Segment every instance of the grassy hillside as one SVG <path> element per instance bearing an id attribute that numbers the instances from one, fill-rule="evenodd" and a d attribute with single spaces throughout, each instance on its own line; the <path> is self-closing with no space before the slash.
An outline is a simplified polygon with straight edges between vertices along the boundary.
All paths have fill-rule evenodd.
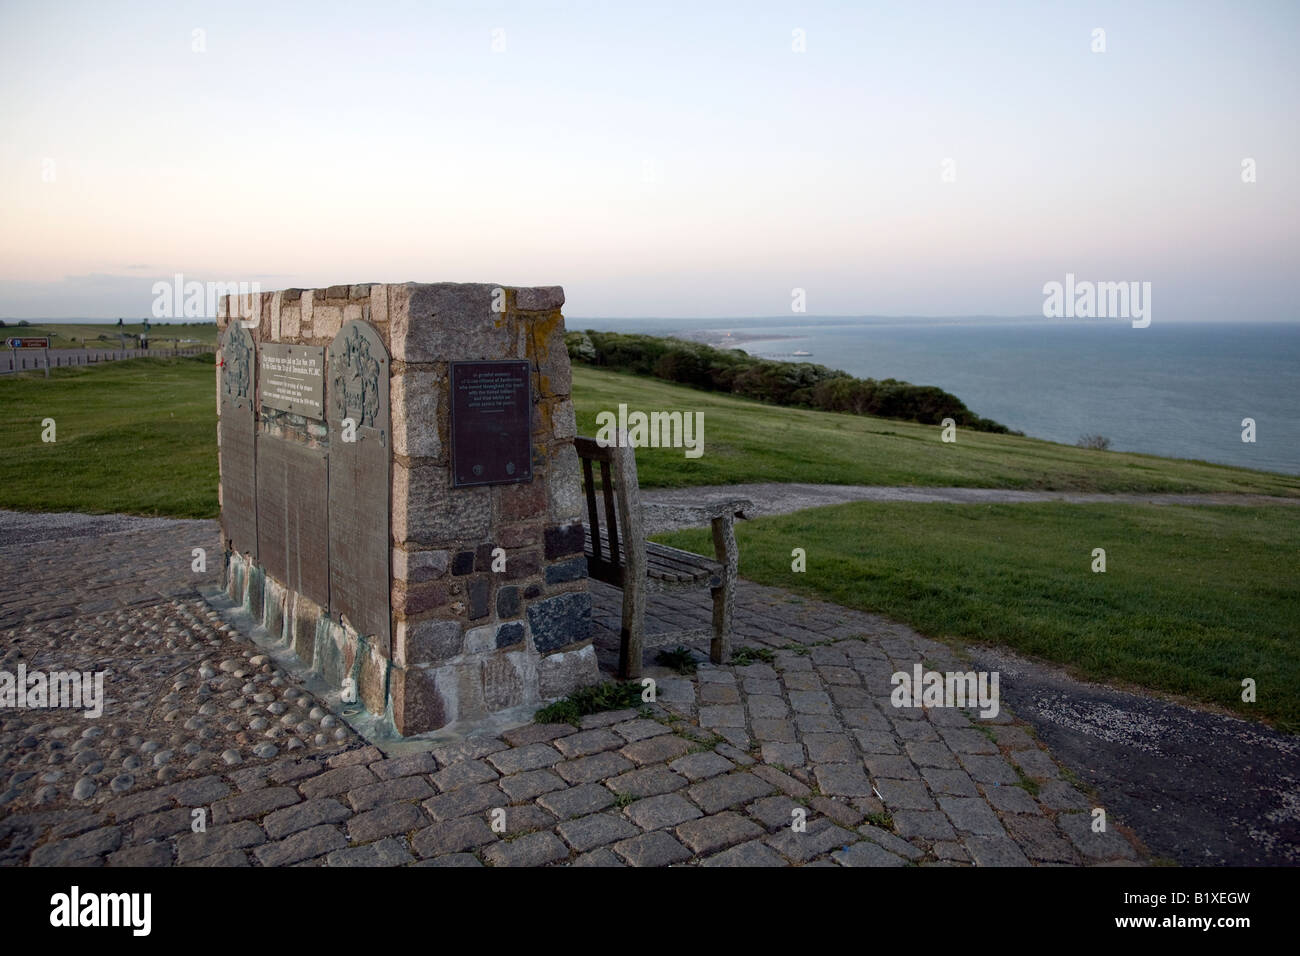
<path id="1" fill-rule="evenodd" d="M 1089 450 L 1022 437 L 958 429 L 955 443 L 943 443 L 937 426 L 809 410 L 775 407 L 744 399 L 698 391 L 630 375 L 579 367 L 574 369 L 574 397 L 580 434 L 596 435 L 595 414 L 626 402 L 630 409 L 704 412 L 704 455 L 687 460 L 680 449 L 639 449 L 637 453 L 639 483 L 649 488 L 764 481 L 888 485 L 957 486 L 1114 492 L 1247 492 L 1300 496 L 1300 477 L 1137 454 Z"/>
<path id="2" fill-rule="evenodd" d="M 1300 732 L 1300 509 L 1270 508 L 1042 504 L 976 505 L 873 503 L 862 502 L 737 523 L 741 575 L 752 580 L 808 594 L 906 622 L 928 636 L 999 645 L 1066 666 L 1087 679 L 1124 681 L 1225 706 L 1244 716 L 1270 719 L 1284 730 Z M 707 530 L 688 530 L 658 538 L 697 553 L 713 554 Z M 791 553 L 796 546 L 806 549 L 806 572 L 793 573 Z M 1256 680 L 1257 702 L 1241 701 L 1243 678 Z M 1105 573 L 1093 572 L 1093 548 L 1105 549 Z"/>

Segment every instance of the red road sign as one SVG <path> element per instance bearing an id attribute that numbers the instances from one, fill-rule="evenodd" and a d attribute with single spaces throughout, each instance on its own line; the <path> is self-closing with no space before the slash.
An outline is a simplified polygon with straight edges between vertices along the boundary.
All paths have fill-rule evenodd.
<path id="1" fill-rule="evenodd" d="M 47 337 L 30 337 L 24 338 L 14 337 L 8 339 L 6 344 L 11 348 L 50 348 L 50 339 Z"/>

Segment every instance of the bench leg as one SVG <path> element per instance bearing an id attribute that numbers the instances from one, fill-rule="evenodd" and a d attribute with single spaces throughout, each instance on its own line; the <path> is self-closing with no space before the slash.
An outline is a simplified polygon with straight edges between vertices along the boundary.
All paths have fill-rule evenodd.
<path id="1" fill-rule="evenodd" d="M 734 588 L 725 584 L 721 587 L 711 589 L 713 601 L 713 634 L 710 655 L 712 662 L 716 664 L 724 664 L 731 659 L 731 627 L 734 604 Z"/>
<path id="2" fill-rule="evenodd" d="M 621 631 L 619 675 L 622 680 L 639 679 L 642 673 L 643 639 L 645 608 L 645 588 L 628 583 L 624 586 Z"/>
<path id="3" fill-rule="evenodd" d="M 711 589 L 713 600 L 713 634 L 710 657 L 714 664 L 725 664 L 731 658 L 731 630 L 738 573 L 738 549 L 734 534 L 734 521 L 730 514 L 712 520 L 712 535 L 716 557 L 723 566 L 723 581 L 720 587 Z"/>

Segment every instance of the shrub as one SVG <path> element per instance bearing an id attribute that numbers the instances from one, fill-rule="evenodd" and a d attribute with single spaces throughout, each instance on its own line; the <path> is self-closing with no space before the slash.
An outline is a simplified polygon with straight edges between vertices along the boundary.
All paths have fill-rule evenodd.
<path id="1" fill-rule="evenodd" d="M 1107 437 L 1097 434 L 1089 434 L 1081 437 L 1076 444 L 1078 447 L 1099 450 L 1109 450 L 1111 442 Z"/>
<path id="2" fill-rule="evenodd" d="M 842 371 L 815 364 L 773 361 L 751 356 L 739 349 L 720 349 L 676 338 L 586 330 L 565 334 L 571 360 L 595 366 L 652 377 L 700 389 L 729 393 L 772 404 L 938 424 L 946 417 L 965 427 L 987 432 L 1008 433 L 1007 427 L 972 413 L 959 398 L 933 386 L 918 386 L 893 379 L 859 379 Z"/>

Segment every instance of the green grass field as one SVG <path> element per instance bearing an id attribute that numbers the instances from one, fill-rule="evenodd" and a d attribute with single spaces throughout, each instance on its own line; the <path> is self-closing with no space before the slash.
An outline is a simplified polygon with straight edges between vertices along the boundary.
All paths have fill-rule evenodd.
<path id="1" fill-rule="evenodd" d="M 35 320 L 28 326 L 19 327 L 15 321 L 8 320 L 4 328 L 0 329 L 0 338 L 50 336 L 52 348 L 93 348 L 114 349 L 121 348 L 121 332 L 128 334 L 127 347 L 135 347 L 133 338 L 143 332 L 143 322 L 126 322 L 120 331 L 115 323 L 43 323 Z M 216 322 L 176 324 L 163 320 L 151 321 L 149 333 L 151 348 L 175 348 L 177 338 L 181 348 L 199 345 L 212 346 L 216 344 Z"/>
<path id="2" fill-rule="evenodd" d="M 111 512 L 188 517 L 215 517 L 217 474 L 214 367 L 212 356 L 175 359 L 143 359 L 53 370 L 48 381 L 39 373 L 0 377 L 0 407 L 5 411 L 0 427 L 0 507 L 19 510 Z M 54 418 L 56 442 L 42 442 L 42 421 Z"/>
<path id="3" fill-rule="evenodd" d="M 1273 508 L 1042 504 L 968 505 L 862 502 L 737 523 L 742 576 L 903 621 L 930 637 L 1000 645 L 1065 666 L 1086 679 L 1124 681 L 1221 705 L 1247 717 L 1266 718 L 1292 732 L 1300 730 L 1300 508 Z M 712 555 L 707 530 L 688 530 L 658 537 L 669 544 Z M 1243 703 L 1241 681 L 1248 677 L 1257 681 L 1257 703 Z M 793 573 L 791 551 L 798 546 L 806 550 L 806 572 Z M 1106 549 L 1106 573 L 1092 572 L 1093 548 Z"/>

